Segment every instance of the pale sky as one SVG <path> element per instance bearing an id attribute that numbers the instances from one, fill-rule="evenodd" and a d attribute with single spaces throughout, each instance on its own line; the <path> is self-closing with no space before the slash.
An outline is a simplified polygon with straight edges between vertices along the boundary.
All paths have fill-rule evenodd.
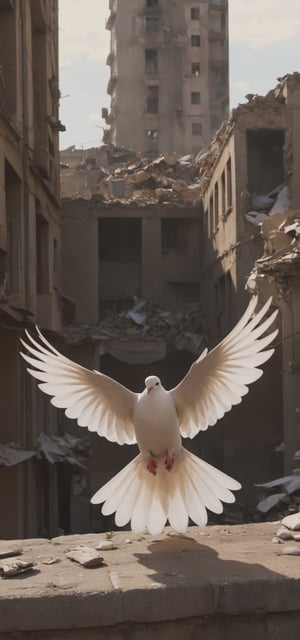
<path id="1" fill-rule="evenodd" d="M 109 0 L 59 0 L 60 12 L 60 79 L 61 99 L 60 118 L 68 130 L 60 135 L 60 145 L 62 149 L 74 144 L 79 148 L 86 148 L 101 145 L 102 127 L 106 126 L 101 117 L 101 107 L 109 107 L 110 99 L 106 92 L 106 88 L 109 76 L 109 68 L 105 63 L 109 50 L 110 32 L 105 29 L 105 21 L 109 14 Z M 264 93 L 275 86 L 277 77 L 300 70 L 300 0 L 233 0 L 229 0 L 230 93 L 231 108 L 241 102 L 245 102 L 245 93 Z"/>

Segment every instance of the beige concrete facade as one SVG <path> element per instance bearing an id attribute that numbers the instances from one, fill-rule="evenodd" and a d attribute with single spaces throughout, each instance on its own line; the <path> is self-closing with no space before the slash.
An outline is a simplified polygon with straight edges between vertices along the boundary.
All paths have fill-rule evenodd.
<path id="1" fill-rule="evenodd" d="M 299 183 L 297 169 L 299 161 L 298 132 L 298 116 L 300 104 L 300 77 L 298 73 L 284 77 L 279 85 L 265 96 L 255 96 L 247 103 L 234 110 L 228 123 L 212 142 L 206 163 L 208 168 L 203 173 L 204 236 L 208 238 L 205 251 L 206 297 L 209 304 L 208 321 L 214 340 L 220 339 L 234 325 L 249 301 L 249 295 L 245 289 L 248 276 L 256 259 L 261 258 L 264 250 L 264 241 L 258 225 L 260 220 L 271 218 L 274 210 L 280 210 L 280 204 L 274 196 L 274 207 L 267 213 L 253 209 L 254 196 L 271 194 L 278 187 L 286 189 L 289 203 L 284 203 L 281 210 L 299 208 Z M 275 353 L 264 368 L 265 372 L 261 380 L 254 385 L 240 407 L 236 407 L 219 425 L 224 431 L 223 454 L 226 468 L 243 482 L 243 478 L 253 478 L 253 483 L 266 480 L 281 474 L 283 467 L 283 458 L 277 449 L 285 438 L 284 434 L 287 429 L 293 431 L 289 407 L 294 407 L 293 425 L 298 421 L 295 409 L 298 401 L 294 386 L 292 399 L 286 397 L 286 381 L 282 384 L 282 371 L 287 365 L 289 346 L 282 361 L 281 340 L 277 340 Z M 289 333 L 292 320 L 291 316 L 283 331 Z"/>
<path id="2" fill-rule="evenodd" d="M 19 339 L 25 328 L 35 323 L 43 328 L 55 332 L 61 330 L 61 286 L 60 277 L 61 243 L 58 140 L 58 131 L 62 126 L 58 118 L 58 2 L 45 3 L 41 0 L 0 2 L 0 265 L 0 312 L 1 320 L 0 337 L 1 353 L 0 444 L 14 443 L 22 449 L 34 450 L 40 432 L 56 433 L 58 429 L 58 414 L 51 408 L 47 399 L 42 397 L 35 384 L 28 375 L 19 355 L 20 346 Z M 13 466 L 0 468 L 0 537 L 36 536 L 58 528 L 55 469 L 47 463 L 32 460 Z"/>
<path id="3" fill-rule="evenodd" d="M 163 151 L 180 154 L 197 153 L 208 143 L 212 135 L 227 116 L 229 91 L 228 68 L 228 0 L 182 0 L 178 4 L 168 0 L 110 0 L 110 14 L 106 26 L 111 32 L 111 44 L 107 62 L 110 66 L 111 72 L 107 90 L 111 97 L 111 106 L 109 114 L 104 108 L 103 113 L 110 128 L 105 131 L 103 141 L 132 148 L 147 155 L 157 155 Z"/>

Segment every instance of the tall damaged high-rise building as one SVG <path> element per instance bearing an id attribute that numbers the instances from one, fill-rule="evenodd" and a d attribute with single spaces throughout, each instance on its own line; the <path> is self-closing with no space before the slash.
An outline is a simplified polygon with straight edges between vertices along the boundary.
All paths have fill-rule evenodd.
<path id="1" fill-rule="evenodd" d="M 162 152 L 173 152 L 180 154 L 199 151 L 207 144 L 213 133 L 227 116 L 229 96 L 228 51 L 228 0 L 109 0 L 110 13 L 105 27 L 111 31 L 111 44 L 107 62 L 111 69 L 107 90 L 111 97 L 111 110 L 102 109 L 102 114 L 110 128 L 105 129 L 103 141 L 123 145 L 150 155 L 156 155 Z"/>

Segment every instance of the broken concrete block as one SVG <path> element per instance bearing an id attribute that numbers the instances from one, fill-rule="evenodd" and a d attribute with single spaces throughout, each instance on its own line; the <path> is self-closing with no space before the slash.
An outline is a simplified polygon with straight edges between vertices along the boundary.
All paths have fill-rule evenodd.
<path id="1" fill-rule="evenodd" d="M 101 541 L 96 547 L 96 550 L 112 550 L 118 548 L 109 540 L 103 540 L 105 541 Z"/>
<path id="2" fill-rule="evenodd" d="M 300 546 L 293 545 L 289 545 L 289 546 L 283 548 L 283 554 L 288 555 L 300 555 Z"/>
<path id="3" fill-rule="evenodd" d="M 103 563 L 103 557 L 93 548 L 85 546 L 80 546 L 67 553 L 67 558 L 78 563 L 86 568 L 89 568 L 99 566 Z"/>
<path id="4" fill-rule="evenodd" d="M 30 561 L 18 560 L 14 560 L 10 561 L 5 561 L 0 564 L 0 573 L 1 577 L 5 578 L 13 576 L 22 573 L 32 570 L 34 563 Z"/>
<path id="5" fill-rule="evenodd" d="M 293 534 L 290 530 L 285 527 L 282 526 L 277 532 L 276 534 L 278 538 L 279 538 L 282 540 L 292 540 L 293 538 Z"/>
<path id="6" fill-rule="evenodd" d="M 297 531 L 300 530 L 300 512 L 299 512 L 287 516 L 282 519 L 281 522 L 284 526 L 293 531 Z"/>

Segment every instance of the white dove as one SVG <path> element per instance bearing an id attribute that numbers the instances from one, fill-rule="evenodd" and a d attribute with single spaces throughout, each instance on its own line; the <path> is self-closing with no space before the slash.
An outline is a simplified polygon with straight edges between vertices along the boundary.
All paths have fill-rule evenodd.
<path id="1" fill-rule="evenodd" d="M 188 525 L 189 516 L 198 526 L 207 524 L 207 509 L 215 513 L 223 512 L 222 502 L 231 503 L 236 501 L 232 491 L 241 488 L 240 483 L 192 454 L 182 446 L 181 437 L 193 438 L 200 430 L 206 430 L 242 399 L 248 391 L 247 384 L 254 382 L 263 374 L 257 367 L 269 359 L 275 349 L 264 350 L 277 334 L 277 330 L 260 338 L 273 322 L 277 311 L 265 318 L 271 303 L 271 298 L 254 317 L 253 315 L 258 299 L 254 296 L 237 326 L 213 349 L 202 353 L 179 384 L 169 391 L 165 390 L 157 376 L 146 377 L 144 392 L 134 393 L 104 374 L 84 368 L 59 353 L 37 329 L 41 344 L 26 331 L 28 342 L 21 341 L 28 353 L 21 355 L 32 368 L 27 369 L 31 375 L 40 381 L 39 388 L 52 397 L 51 402 L 55 407 L 64 408 L 67 417 L 77 419 L 78 425 L 120 444 L 137 444 L 141 452 L 129 464 L 94 494 L 91 500 L 93 504 L 104 503 L 101 510 L 104 515 L 115 513 L 116 525 L 122 527 L 130 521 L 133 532 L 148 531 L 155 536 L 162 531 L 167 521 L 176 531 L 183 532 Z"/>

